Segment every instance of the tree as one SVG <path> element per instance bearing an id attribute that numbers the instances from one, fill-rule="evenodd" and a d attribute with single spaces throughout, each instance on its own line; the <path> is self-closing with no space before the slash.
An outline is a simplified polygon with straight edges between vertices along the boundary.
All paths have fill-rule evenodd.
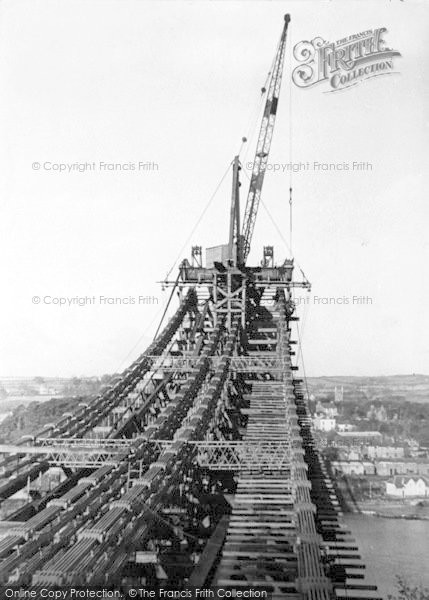
<path id="1" fill-rule="evenodd" d="M 397 582 L 396 584 L 398 591 L 396 595 L 388 595 L 388 600 L 429 600 L 429 588 L 423 588 L 423 586 L 413 587 L 409 585 L 406 579 L 402 576 L 396 575 Z"/>
<path id="2" fill-rule="evenodd" d="M 326 460 L 329 462 L 338 460 L 339 456 L 338 448 L 330 446 L 330 448 L 328 445 L 328 447 L 324 449 L 323 454 Z"/>

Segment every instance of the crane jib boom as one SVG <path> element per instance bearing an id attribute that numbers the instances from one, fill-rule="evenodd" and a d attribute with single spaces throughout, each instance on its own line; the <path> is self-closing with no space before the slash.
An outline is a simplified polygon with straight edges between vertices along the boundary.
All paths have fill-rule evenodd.
<path id="1" fill-rule="evenodd" d="M 256 151 L 244 216 L 242 232 L 242 250 L 243 262 L 245 263 L 250 251 L 251 242 L 260 200 L 262 186 L 267 165 L 275 121 L 281 84 L 285 51 L 286 43 L 286 35 L 290 17 L 287 13 L 284 18 L 285 22 L 276 55 L 273 69 L 270 80 Z"/>

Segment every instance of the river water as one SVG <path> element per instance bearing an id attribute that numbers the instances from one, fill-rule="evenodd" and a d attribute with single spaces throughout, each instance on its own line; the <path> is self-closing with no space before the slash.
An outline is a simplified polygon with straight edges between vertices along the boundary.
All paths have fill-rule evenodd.
<path id="1" fill-rule="evenodd" d="M 357 543 L 362 560 L 366 566 L 366 582 L 377 585 L 380 597 L 387 598 L 388 594 L 393 594 L 397 591 L 395 587 L 395 581 L 396 575 L 403 575 L 412 586 L 422 585 L 429 588 L 429 520 L 421 520 L 390 519 L 361 515 L 349 515 L 344 516 L 345 523 L 351 531 Z"/>

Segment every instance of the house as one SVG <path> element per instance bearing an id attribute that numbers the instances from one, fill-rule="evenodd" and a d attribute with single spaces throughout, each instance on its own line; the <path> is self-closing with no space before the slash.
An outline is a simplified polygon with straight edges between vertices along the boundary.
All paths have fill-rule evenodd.
<path id="1" fill-rule="evenodd" d="M 359 461 L 332 461 L 331 466 L 335 474 L 341 473 L 347 475 L 364 475 L 364 469 L 363 464 Z"/>
<path id="2" fill-rule="evenodd" d="M 388 420 L 387 419 L 387 412 L 384 406 L 377 408 L 373 405 L 372 404 L 367 414 L 367 418 L 371 420 L 384 421 Z"/>
<path id="3" fill-rule="evenodd" d="M 375 468 L 373 463 L 365 461 L 357 461 L 352 460 L 348 461 L 332 461 L 331 466 L 335 473 L 341 473 L 347 475 L 371 475 L 375 474 Z"/>
<path id="4" fill-rule="evenodd" d="M 370 445 L 365 448 L 365 453 L 368 458 L 373 459 L 400 459 L 404 458 L 405 454 L 404 447 L 396 446 L 378 446 Z"/>
<path id="5" fill-rule="evenodd" d="M 347 431 L 343 432 L 337 432 L 338 440 L 338 445 L 343 445 L 358 446 L 364 444 L 380 444 L 383 436 L 380 432 L 374 431 Z"/>
<path id="6" fill-rule="evenodd" d="M 374 463 L 370 461 L 362 461 L 362 463 L 364 467 L 364 474 L 367 475 L 375 475 L 376 473 L 376 471 Z"/>
<path id="7" fill-rule="evenodd" d="M 361 453 L 358 448 L 351 447 L 347 447 L 349 448 L 342 448 L 338 450 L 338 460 L 353 461 L 358 461 L 362 459 Z"/>
<path id="8" fill-rule="evenodd" d="M 396 476 L 391 480 L 385 482 L 386 488 L 386 495 L 402 498 L 409 497 L 428 497 L 429 493 L 429 481 L 427 478 L 416 475 L 414 476 Z"/>
<path id="9" fill-rule="evenodd" d="M 415 475 L 429 477 L 429 460 L 425 458 L 405 458 L 401 459 L 387 459 L 375 460 L 376 471 L 379 476 L 388 476 L 404 474 L 410 475 L 413 474 Z"/>
<path id="10" fill-rule="evenodd" d="M 327 432 L 334 431 L 336 426 L 336 422 L 335 418 L 326 417 L 322 414 L 317 414 L 314 418 L 313 422 L 316 430 Z"/>
<path id="11" fill-rule="evenodd" d="M 336 405 L 332 402 L 327 403 L 323 403 L 319 400 L 317 403 L 316 408 L 316 413 L 323 413 L 326 417 L 331 418 L 338 416 L 338 409 Z"/>
<path id="12" fill-rule="evenodd" d="M 348 423 L 337 423 L 337 430 L 340 432 L 350 432 L 356 430 L 356 426 L 352 424 Z"/>

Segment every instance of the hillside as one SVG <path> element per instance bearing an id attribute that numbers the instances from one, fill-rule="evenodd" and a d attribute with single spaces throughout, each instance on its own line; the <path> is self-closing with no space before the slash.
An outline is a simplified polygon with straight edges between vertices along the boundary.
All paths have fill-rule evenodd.
<path id="1" fill-rule="evenodd" d="M 0 425 L 0 443 L 15 443 L 24 435 L 31 435 L 40 430 L 48 423 L 54 423 L 59 420 L 65 412 L 72 412 L 82 400 L 82 398 L 67 398 L 53 399 L 42 402 L 33 401 L 26 406 L 21 405 L 13 409 L 12 414 L 5 419 Z"/>

